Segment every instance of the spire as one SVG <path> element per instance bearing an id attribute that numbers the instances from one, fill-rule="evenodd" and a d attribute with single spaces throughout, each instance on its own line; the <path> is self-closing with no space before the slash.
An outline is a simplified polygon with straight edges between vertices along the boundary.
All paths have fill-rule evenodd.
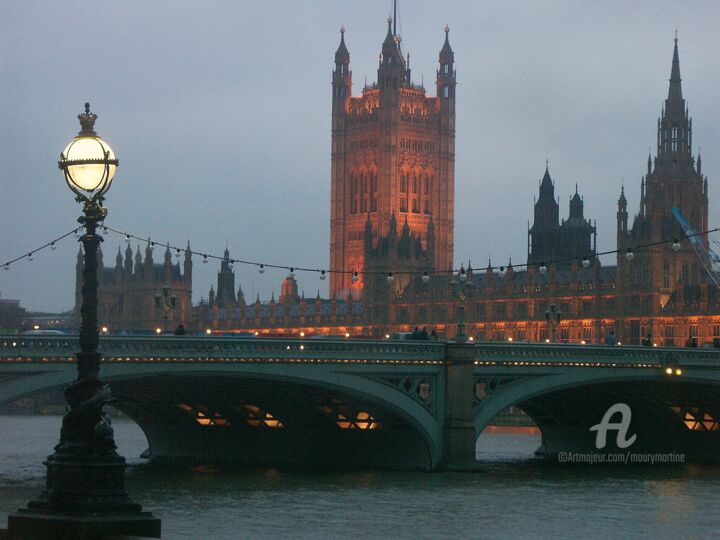
<path id="1" fill-rule="evenodd" d="M 680 71 L 679 61 L 677 31 L 676 32 L 674 42 L 674 48 L 668 96 L 668 101 L 676 103 L 682 102 L 682 93 Z"/>
<path id="2" fill-rule="evenodd" d="M 554 187 L 549 172 L 549 167 L 547 159 L 546 161 L 546 167 L 544 175 L 541 181 L 540 188 L 540 197 L 546 196 L 554 198 Z"/>
<path id="3" fill-rule="evenodd" d="M 395 36 L 399 35 L 397 33 L 397 0 L 393 0 L 393 15 L 392 19 L 393 23 L 393 35 Z"/>
<path id="4" fill-rule="evenodd" d="M 579 195 L 577 185 L 576 183 L 576 190 L 574 195 L 570 201 L 569 215 L 569 219 L 575 219 L 582 220 L 584 219 L 583 212 L 583 208 L 584 204 L 582 199 Z"/>
<path id="5" fill-rule="evenodd" d="M 337 50 L 335 54 L 335 61 L 336 65 L 345 65 L 349 64 L 350 60 L 349 52 L 345 43 L 344 38 L 345 29 L 344 25 L 340 27 L 341 38 L 340 43 Z"/>
<path id="6" fill-rule="evenodd" d="M 454 53 L 449 42 L 449 26 L 446 24 L 444 29 L 445 33 L 445 40 L 442 48 L 440 52 L 440 63 L 452 63 L 454 60 Z"/>

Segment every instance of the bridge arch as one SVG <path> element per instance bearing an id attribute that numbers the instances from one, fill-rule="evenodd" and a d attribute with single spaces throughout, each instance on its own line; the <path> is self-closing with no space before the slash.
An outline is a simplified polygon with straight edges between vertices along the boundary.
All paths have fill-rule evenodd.
<path id="1" fill-rule="evenodd" d="M 301 440 L 309 457 L 311 447 L 327 461 L 332 459 L 331 453 L 310 439 L 314 436 L 324 438 L 342 452 L 354 454 L 345 462 L 337 462 L 338 466 L 384 465 L 432 469 L 439 463 L 442 445 L 441 415 L 405 393 L 377 378 L 363 374 L 304 365 L 270 364 L 257 365 L 238 363 L 223 364 L 209 363 L 205 365 L 156 364 L 133 370 L 130 365 L 106 364 L 103 378 L 112 385 L 117 407 L 134 419 L 147 435 L 153 457 L 200 457 L 210 444 L 215 446 L 211 451 L 221 449 L 223 454 L 237 454 L 237 445 L 230 436 L 255 437 L 259 434 L 269 444 L 285 445 L 287 452 L 292 450 L 292 438 L 279 436 L 277 432 L 284 431 Z M 235 429 L 248 420 L 238 416 L 238 408 L 256 407 L 282 423 L 285 430 L 261 430 Z M 206 417 L 209 411 L 221 418 L 216 426 L 198 425 L 198 414 Z M 353 444 L 370 446 L 378 455 L 372 457 L 370 451 L 356 452 L 352 450 Z M 303 414 L 311 436 L 302 433 Z M 190 407 L 185 413 L 177 409 L 180 405 Z M 275 454 L 276 461 L 283 461 L 283 455 Z M 186 445 L 178 444 L 178 439 L 185 439 Z M 347 411 L 358 416 L 349 419 Z M 257 452 L 269 450 L 258 447 Z M 227 452 L 219 447 L 230 447 Z"/>
<path id="2" fill-rule="evenodd" d="M 633 446 L 633 452 L 677 452 L 685 454 L 688 460 L 716 460 L 720 447 L 720 381 L 701 372 L 689 377 L 668 377 L 657 370 L 627 373 L 609 372 L 602 375 L 584 369 L 556 374 L 523 378 L 507 383 L 481 401 L 476 408 L 474 416 L 476 436 L 480 435 L 495 416 L 508 407 L 516 406 L 530 416 L 542 432 L 543 442 L 540 451 L 547 456 L 555 456 L 560 452 L 597 452 L 595 433 L 588 428 L 599 423 L 611 405 L 621 402 L 627 403 L 632 413 L 632 429 L 639 433 L 637 444 Z M 614 444 L 608 444 L 606 452 L 619 450 Z"/>

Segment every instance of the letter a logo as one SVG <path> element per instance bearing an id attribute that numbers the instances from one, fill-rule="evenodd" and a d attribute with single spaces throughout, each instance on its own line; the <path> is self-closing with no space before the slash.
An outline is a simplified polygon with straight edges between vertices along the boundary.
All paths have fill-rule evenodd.
<path id="1" fill-rule="evenodd" d="M 632 415 L 630 407 L 624 403 L 616 403 L 609 408 L 605 413 L 600 423 L 590 427 L 590 431 L 597 431 L 595 445 L 597 449 L 601 449 L 605 447 L 607 443 L 607 432 L 614 429 L 618 432 L 616 441 L 617 447 L 623 449 L 632 445 L 636 439 L 636 434 L 634 434 L 628 439 L 626 439 Z M 611 422 L 612 417 L 617 413 L 620 413 L 621 419 L 620 423 Z"/>

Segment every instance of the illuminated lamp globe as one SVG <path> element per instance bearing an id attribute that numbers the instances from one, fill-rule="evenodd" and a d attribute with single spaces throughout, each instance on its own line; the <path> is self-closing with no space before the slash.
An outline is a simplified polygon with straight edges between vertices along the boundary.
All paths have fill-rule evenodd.
<path id="1" fill-rule="evenodd" d="M 85 103 L 85 112 L 78 115 L 82 129 L 79 133 L 67 146 L 61 154 L 58 166 L 63 171 L 67 183 L 71 190 L 83 200 L 96 200 L 102 197 L 109 189 L 115 173 L 118 161 L 111 147 L 97 135 L 93 128 L 98 115 L 90 112 L 90 104 Z"/>

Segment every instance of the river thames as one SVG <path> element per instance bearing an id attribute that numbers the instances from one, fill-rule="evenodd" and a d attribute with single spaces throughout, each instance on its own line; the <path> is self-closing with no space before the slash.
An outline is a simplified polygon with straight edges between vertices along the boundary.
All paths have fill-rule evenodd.
<path id="1" fill-rule="evenodd" d="M 719 524 L 715 512 L 720 503 L 720 467 L 692 465 L 634 466 L 576 466 L 540 461 L 531 457 L 540 440 L 540 435 L 529 430 L 483 434 L 476 449 L 483 466 L 473 473 L 440 473 L 377 471 L 285 471 L 272 468 L 238 469 L 214 466 L 151 466 L 138 457 L 148 444 L 139 428 L 127 419 L 114 421 L 119 450 L 131 463 L 127 473 L 129 493 L 162 520 L 163 539 L 302 538 L 609 538 L 716 538 Z M 45 481 L 43 461 L 59 438 L 60 416 L 0 416 L 0 509 L 5 516 L 39 494 Z"/>

